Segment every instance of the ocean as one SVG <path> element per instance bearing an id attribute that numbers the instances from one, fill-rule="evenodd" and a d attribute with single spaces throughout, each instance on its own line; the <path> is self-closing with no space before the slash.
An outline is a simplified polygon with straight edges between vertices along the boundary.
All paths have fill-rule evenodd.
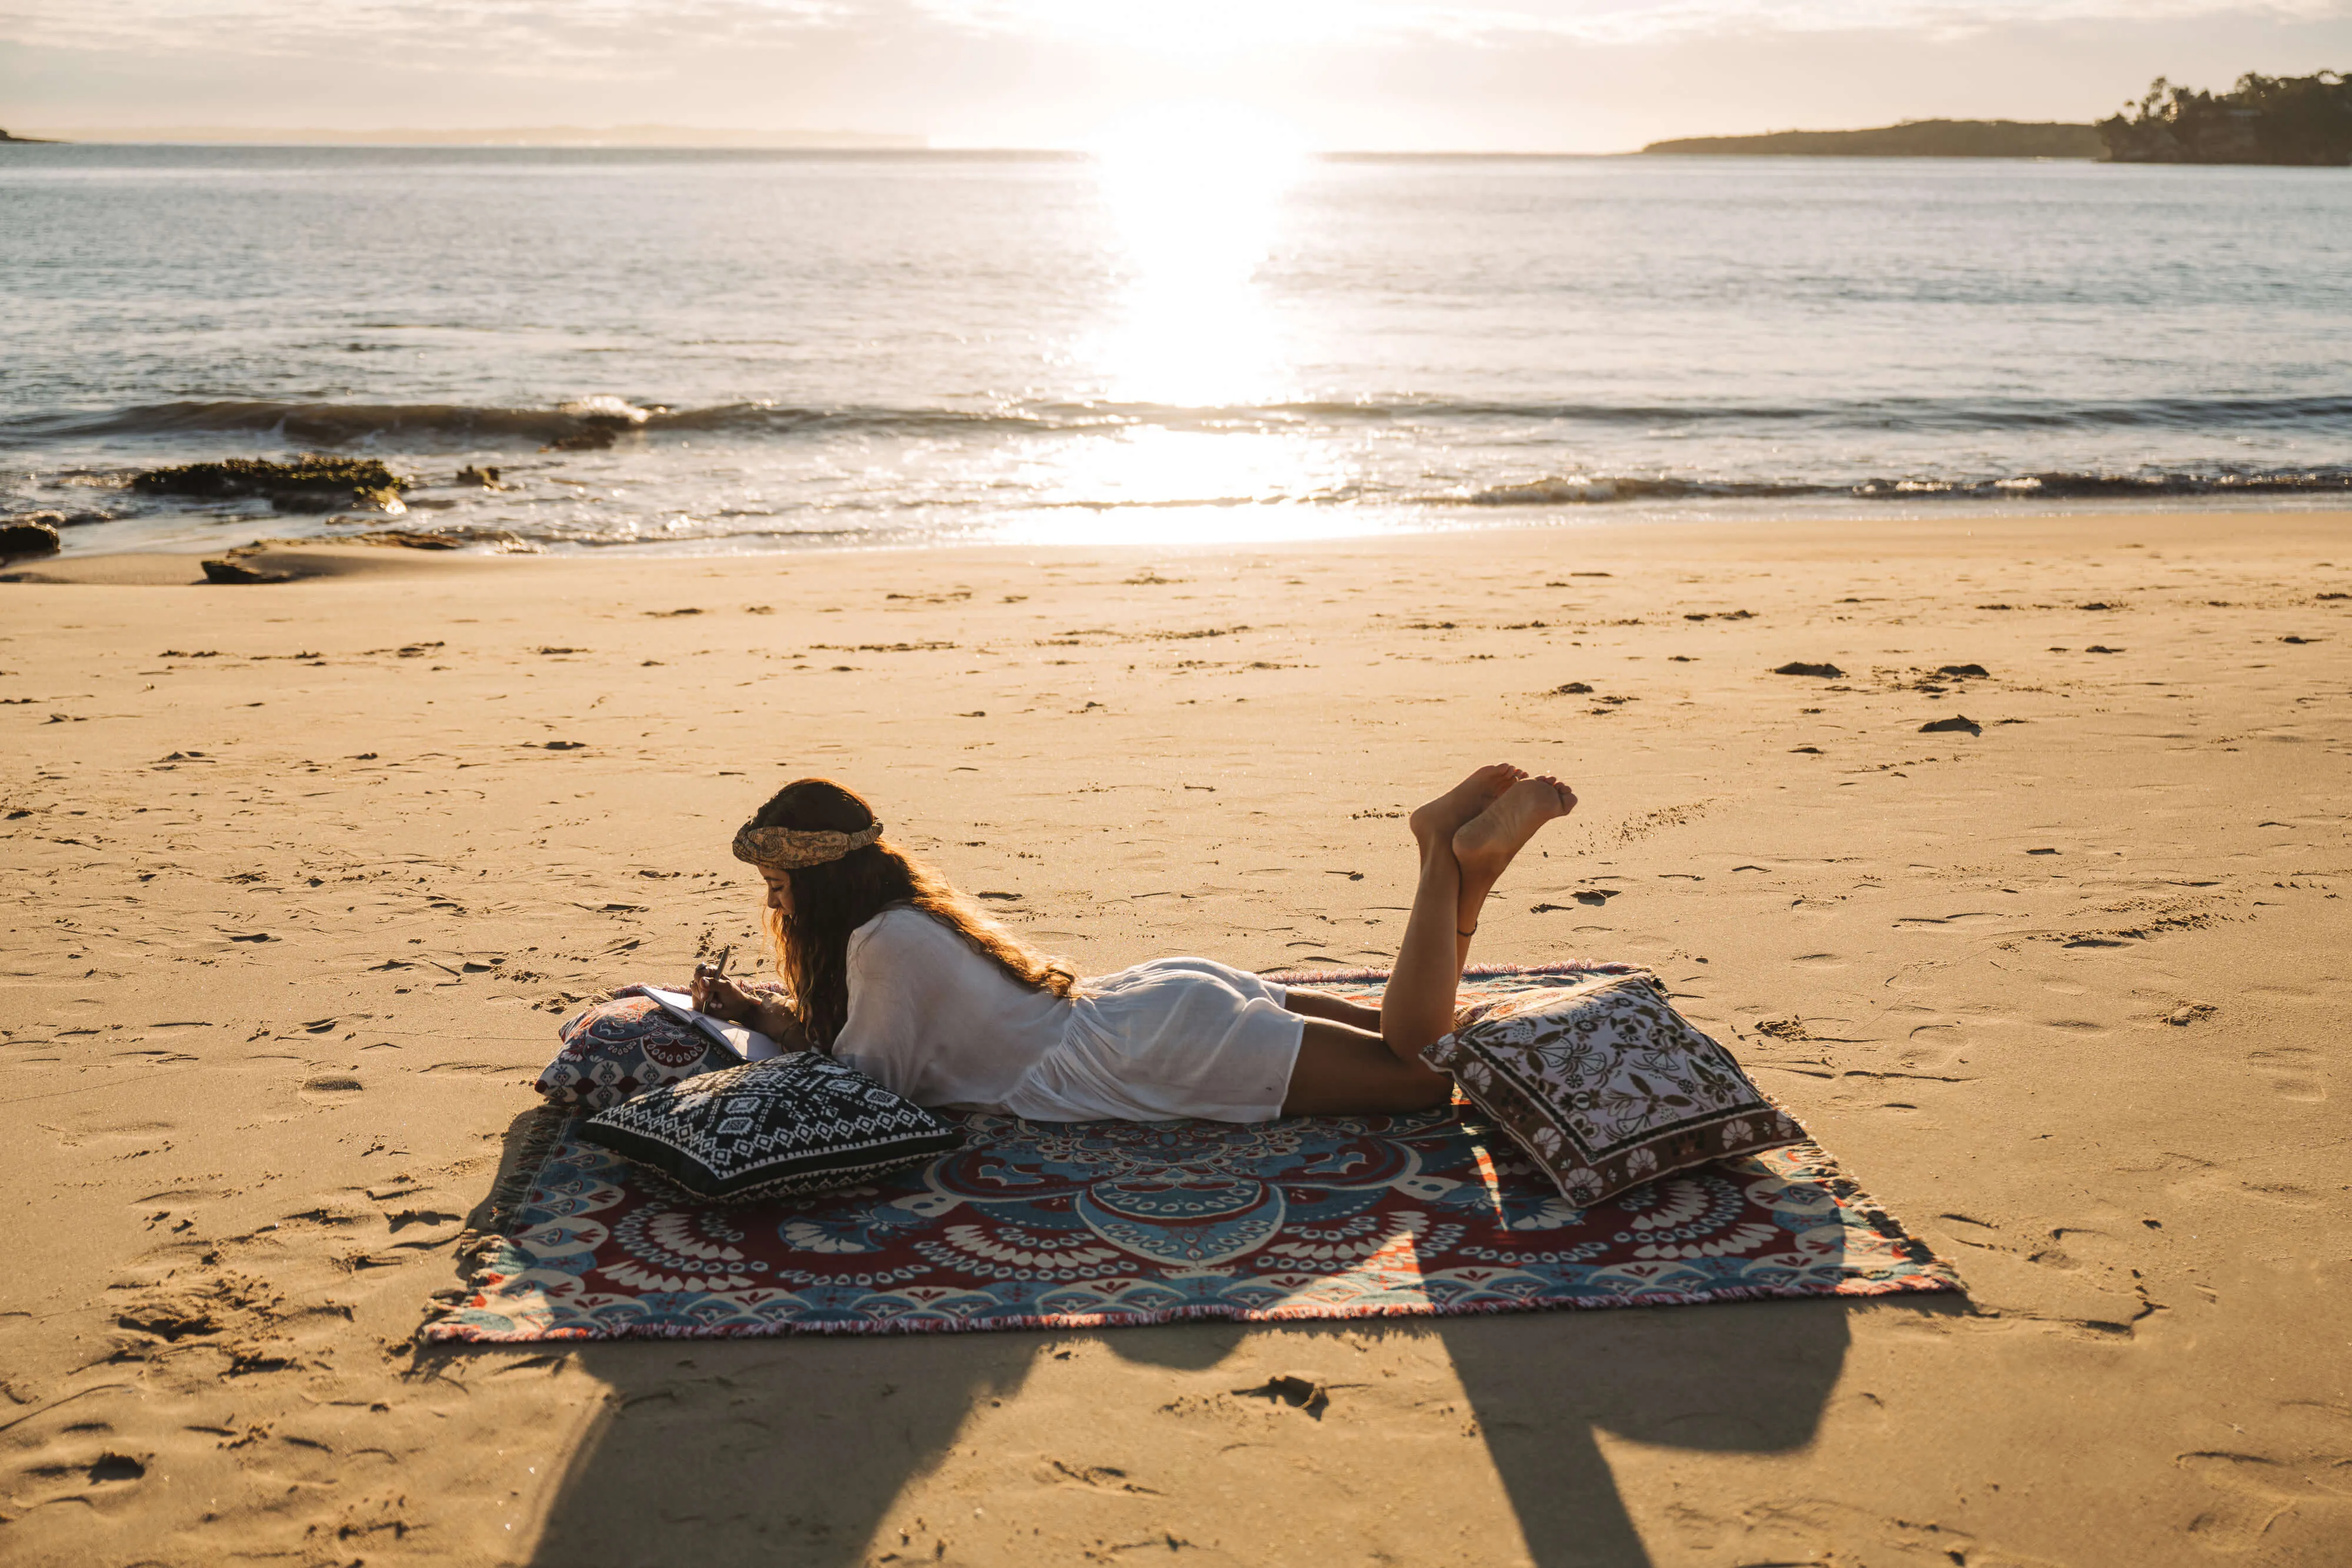
<path id="1" fill-rule="evenodd" d="M 1941 509 L 2336 505 L 2352 487 L 2352 178 L 2342 171 L 1914 160 L 1590 158 L 1315 159 L 1174 145 L 1093 160 L 1055 155 L 488 149 L 0 146 L 0 511 L 59 510 L 70 552 L 215 549 L 253 538 L 427 528 L 493 547 L 719 552 L 853 545 L 1250 541 L 1623 517 L 1790 515 L 1871 519 Z M 309 452 L 377 456 L 413 479 L 405 515 L 277 513 L 260 500 L 190 501 L 130 490 L 133 472 L 169 463 Z M 465 466 L 497 467 L 500 489 L 456 483 Z"/>

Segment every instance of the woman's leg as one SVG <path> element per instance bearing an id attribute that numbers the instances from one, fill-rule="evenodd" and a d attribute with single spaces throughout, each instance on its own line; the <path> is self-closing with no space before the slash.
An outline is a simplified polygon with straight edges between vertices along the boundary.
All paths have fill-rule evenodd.
<path id="1" fill-rule="evenodd" d="M 1466 968 L 1470 940 L 1493 887 L 1517 854 L 1547 821 L 1572 812 L 1578 800 L 1570 788 L 1552 776 L 1542 776 L 1519 781 L 1491 807 L 1455 831 L 1451 843 L 1461 875 L 1457 911 L 1460 966 Z"/>
<path id="2" fill-rule="evenodd" d="M 1479 768 L 1453 789 L 1412 812 L 1407 821 L 1417 843 L 1419 863 L 1417 885 L 1407 925 L 1381 1005 L 1381 1035 L 1398 1060 L 1418 1067 L 1419 1051 L 1449 1030 L 1466 942 L 1461 934 L 1471 927 L 1457 924 L 1463 880 L 1452 844 L 1455 835 L 1523 781 L 1524 771 L 1505 763 Z"/>
<path id="3" fill-rule="evenodd" d="M 1452 1095 L 1452 1079 L 1416 1061 L 1405 1062 L 1391 1052 L 1379 1033 L 1309 1016 L 1282 1106 L 1284 1115 L 1349 1115 L 1398 1114 L 1444 1106 Z"/>
<path id="4" fill-rule="evenodd" d="M 1554 778 L 1528 779 L 1517 768 L 1500 764 L 1478 770 L 1450 792 L 1412 813 L 1409 822 L 1419 846 L 1420 871 L 1413 905 L 1378 1016 L 1378 1034 L 1343 1020 L 1339 1007 L 1293 1007 L 1309 1017 L 1283 1109 L 1286 1114 L 1389 1113 L 1435 1107 L 1451 1094 L 1451 1080 L 1421 1062 L 1420 1051 L 1449 1030 L 1477 913 L 1511 859 L 1544 822 L 1574 809 L 1574 793 Z M 1351 1015 L 1368 1011 L 1340 1003 Z"/>
<path id="5" fill-rule="evenodd" d="M 1505 868 L 1542 824 L 1572 810 L 1576 800 L 1568 787 L 1549 776 L 1529 779 L 1515 768 L 1489 768 L 1412 815 L 1411 821 L 1420 850 L 1420 879 L 1407 927 L 1381 1005 L 1381 1036 L 1399 1059 L 1418 1065 L 1420 1051 L 1450 1030 L 1462 972 L 1480 911 Z M 1465 817 L 1459 812 L 1483 794 L 1486 800 Z"/>
<path id="6" fill-rule="evenodd" d="M 1328 992 L 1293 988 L 1288 990 L 1285 1005 L 1286 1010 L 1312 1019 L 1341 1023 L 1377 1036 L 1380 1025 L 1380 1012 L 1376 1007 L 1366 1007 Z"/>

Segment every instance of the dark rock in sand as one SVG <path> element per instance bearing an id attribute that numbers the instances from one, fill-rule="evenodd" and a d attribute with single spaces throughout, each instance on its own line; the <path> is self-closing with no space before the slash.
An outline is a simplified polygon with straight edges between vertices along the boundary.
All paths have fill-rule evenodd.
<path id="1" fill-rule="evenodd" d="M 1554 688 L 1555 695 L 1587 695 L 1591 693 L 1594 689 L 1590 684 L 1572 681 Z"/>
<path id="2" fill-rule="evenodd" d="M 11 518 L 0 524 L 0 558 L 57 554 L 62 546 L 57 523 L 49 519 L 57 514 L 32 514 Z"/>
<path id="3" fill-rule="evenodd" d="M 1305 1377 L 1286 1375 L 1273 1377 L 1260 1386 L 1232 1390 L 1236 1396 L 1261 1397 L 1301 1410 L 1319 1422 L 1330 1404 L 1328 1386 Z"/>
<path id="4" fill-rule="evenodd" d="M 1990 673 L 1981 664 L 1972 663 L 1964 664 L 1948 664 L 1940 667 L 1938 673 L 1946 676 L 1988 678 Z"/>
<path id="5" fill-rule="evenodd" d="M 207 582 L 228 585 L 285 582 L 292 580 L 292 573 L 252 568 L 231 559 L 205 559 L 201 564 Z"/>
<path id="6" fill-rule="evenodd" d="M 1776 668 L 1772 673 L 1787 675 L 1798 675 L 1825 678 L 1842 678 L 1845 672 L 1832 664 L 1811 664 L 1800 662 L 1790 662 Z"/>
<path id="7" fill-rule="evenodd" d="M 151 493 L 215 498 L 261 497 L 279 510 L 324 512 L 348 506 L 370 507 L 396 515 L 405 510 L 399 495 L 410 481 L 395 475 L 378 460 L 308 455 L 290 463 L 237 458 L 143 471 L 133 478 L 133 488 Z"/>
<path id="8" fill-rule="evenodd" d="M 1973 736 L 1981 734 L 1981 726 L 1964 716 L 1957 715 L 1950 717 L 1929 722 L 1920 727 L 1920 733 L 1952 732 L 1965 732 Z"/>

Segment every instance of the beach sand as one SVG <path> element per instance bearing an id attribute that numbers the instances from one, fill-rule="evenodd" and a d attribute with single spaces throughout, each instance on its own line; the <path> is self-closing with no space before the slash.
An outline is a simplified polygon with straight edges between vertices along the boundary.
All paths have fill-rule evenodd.
<path id="1" fill-rule="evenodd" d="M 10 1563 L 944 1563 L 2132 1565 L 2352 1562 L 2352 1149 L 2344 1134 L 2352 1002 L 2352 516 L 2250 513 L 1819 524 L 1584 526 L 1217 550 L 1009 549 L 624 561 L 306 552 L 340 574 L 273 586 L 196 587 L 190 558 L 17 564 L 0 596 L 0 829 L 11 899 L 0 993 L 5 1258 L 0 1296 L 0 1558 Z M 1640 960 L 1969 1285 L 1969 1296 L 1121 1332 L 422 1349 L 415 1341 L 572 1003 L 606 986 L 683 975 L 701 940 L 750 942 L 756 881 L 727 853 L 731 829 L 784 778 L 832 774 L 1030 939 L 1095 972 L 1178 951 L 1256 967 L 1385 962 L 1412 887 L 1403 811 L 1490 758 L 1567 776 L 1583 800 L 1513 868 L 1487 913 L 1475 961 Z M 1280 1374 L 1327 1385 L 1318 1413 L 1239 1393 Z"/>

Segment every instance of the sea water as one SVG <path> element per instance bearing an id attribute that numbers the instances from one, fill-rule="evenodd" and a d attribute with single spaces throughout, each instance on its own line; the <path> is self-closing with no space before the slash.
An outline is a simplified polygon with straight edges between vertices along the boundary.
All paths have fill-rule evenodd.
<path id="1" fill-rule="evenodd" d="M 537 548 L 738 550 L 852 544 L 1255 540 L 1613 516 L 1778 512 L 1871 518 L 1932 508 L 2343 504 L 2352 477 L 2352 175 L 2339 170 L 2131 167 L 1990 161 L 1614 158 L 1344 159 L 1137 157 L 602 150 L 0 146 L 0 511 L 60 510 L 73 551 L 216 548 L 260 536 L 340 535 L 389 526 L 383 513 L 276 514 L 264 500 L 182 501 L 127 487 L 140 468 L 232 455 L 372 455 L 415 480 L 398 526 Z M 465 466 L 499 469 L 499 489 L 455 482 Z"/>

